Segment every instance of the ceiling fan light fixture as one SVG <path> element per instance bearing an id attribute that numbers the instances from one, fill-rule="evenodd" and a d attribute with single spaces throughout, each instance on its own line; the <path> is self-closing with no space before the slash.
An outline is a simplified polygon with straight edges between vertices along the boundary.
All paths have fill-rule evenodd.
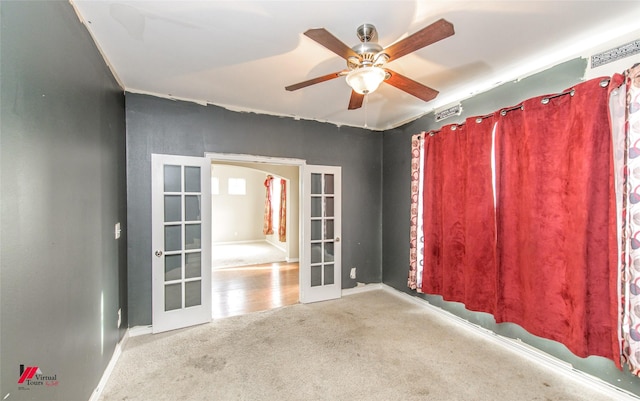
<path id="1" fill-rule="evenodd" d="M 352 70 L 347 74 L 346 79 L 347 84 L 358 94 L 366 94 L 374 92 L 383 81 L 385 78 L 386 72 L 381 68 L 373 66 L 368 67 L 364 67 Z"/>

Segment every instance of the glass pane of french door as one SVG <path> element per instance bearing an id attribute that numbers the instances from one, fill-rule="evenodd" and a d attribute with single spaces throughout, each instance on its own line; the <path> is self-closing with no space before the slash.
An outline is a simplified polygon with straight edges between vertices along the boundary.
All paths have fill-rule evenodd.
<path id="1" fill-rule="evenodd" d="M 311 189 L 311 201 L 313 206 L 310 218 L 312 226 L 316 232 L 312 233 L 311 244 L 312 253 L 311 258 L 311 287 L 334 284 L 333 266 L 334 258 L 334 234 L 333 230 L 334 220 L 334 174 L 311 173 L 311 177 L 312 182 Z"/>
<path id="2" fill-rule="evenodd" d="M 164 165 L 165 177 L 164 187 L 165 243 L 165 272 L 169 264 L 173 274 L 164 276 L 164 285 L 165 311 L 201 305 L 201 295 L 202 267 L 199 256 L 201 252 L 201 206 L 200 167 Z"/>

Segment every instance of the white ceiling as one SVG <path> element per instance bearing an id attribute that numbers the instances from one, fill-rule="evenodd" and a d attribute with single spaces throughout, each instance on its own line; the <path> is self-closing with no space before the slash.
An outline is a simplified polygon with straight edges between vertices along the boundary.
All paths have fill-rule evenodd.
<path id="1" fill-rule="evenodd" d="M 392 128 L 509 80 L 517 79 L 577 56 L 584 56 L 588 49 L 639 29 L 640 1 L 280 1 L 71 0 L 125 90 L 222 106 L 228 109 L 292 117 L 381 130 Z M 373 23 L 378 30 L 379 42 L 384 48 L 441 18 L 454 24 L 455 35 L 391 62 L 386 67 L 441 92 L 436 99 L 427 103 L 385 83 L 367 98 L 362 108 L 349 111 L 347 107 L 351 91 L 342 77 L 291 92 L 285 91 L 285 86 L 345 69 L 346 61 L 302 34 L 309 28 L 325 28 L 350 47 L 359 43 L 355 30 L 363 23 Z"/>

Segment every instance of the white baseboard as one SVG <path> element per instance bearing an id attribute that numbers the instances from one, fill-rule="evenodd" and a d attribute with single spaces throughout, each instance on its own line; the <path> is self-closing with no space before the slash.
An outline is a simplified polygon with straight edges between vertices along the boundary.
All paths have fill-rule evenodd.
<path id="1" fill-rule="evenodd" d="M 284 246 L 283 245 L 283 244 L 286 245 L 286 243 L 283 243 L 279 241 L 272 240 L 269 238 L 265 238 L 265 242 L 286 253 L 287 251 L 286 247 Z"/>
<path id="2" fill-rule="evenodd" d="M 129 335 L 129 337 L 134 337 L 142 335 L 152 334 L 152 326 L 150 325 L 148 326 L 135 326 L 128 329 Z"/>
<path id="3" fill-rule="evenodd" d="M 299 262 L 299 258 L 287 258 L 285 259 L 287 263 L 294 263 Z"/>
<path id="4" fill-rule="evenodd" d="M 230 245 L 243 244 L 256 243 L 260 243 L 269 242 L 265 239 L 252 239 L 254 240 L 249 240 L 229 241 L 213 242 L 212 245 Z"/>
<path id="5" fill-rule="evenodd" d="M 345 289 L 342 290 L 342 296 L 347 296 L 370 291 L 376 290 L 383 289 L 383 284 L 381 283 L 375 283 L 367 284 L 359 283 L 356 287 Z"/>
<path id="6" fill-rule="evenodd" d="M 112 356 L 97 386 L 91 396 L 89 401 L 97 401 L 100 397 L 114 369 L 119 358 L 120 357 L 128 339 L 130 337 L 129 333 L 129 329 L 127 329 L 122 339 L 117 343 Z"/>
<path id="7" fill-rule="evenodd" d="M 403 299 L 430 310 L 438 314 L 442 317 L 466 330 L 472 330 L 497 345 L 505 347 L 522 355 L 533 361 L 553 370 L 556 373 L 577 381 L 584 386 L 604 393 L 617 400 L 622 401 L 639 401 L 640 397 L 594 376 L 576 369 L 569 363 L 559 359 L 521 341 L 502 336 L 492 331 L 470 322 L 452 313 L 431 304 L 427 301 L 423 299 L 400 291 L 385 284 L 380 284 L 379 287 L 390 294 L 397 296 Z"/>

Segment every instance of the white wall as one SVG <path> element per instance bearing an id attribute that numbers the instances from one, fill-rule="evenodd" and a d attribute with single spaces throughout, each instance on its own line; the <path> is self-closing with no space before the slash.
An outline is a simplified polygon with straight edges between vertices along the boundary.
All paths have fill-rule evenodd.
<path id="1" fill-rule="evenodd" d="M 264 182 L 266 176 L 264 172 L 249 168 L 220 165 L 213 165 L 211 175 L 219 180 L 219 194 L 212 194 L 212 242 L 258 241 L 266 239 L 263 233 L 263 217 L 265 193 Z M 246 180 L 246 195 L 229 195 L 228 190 L 228 178 L 240 178 Z"/>

